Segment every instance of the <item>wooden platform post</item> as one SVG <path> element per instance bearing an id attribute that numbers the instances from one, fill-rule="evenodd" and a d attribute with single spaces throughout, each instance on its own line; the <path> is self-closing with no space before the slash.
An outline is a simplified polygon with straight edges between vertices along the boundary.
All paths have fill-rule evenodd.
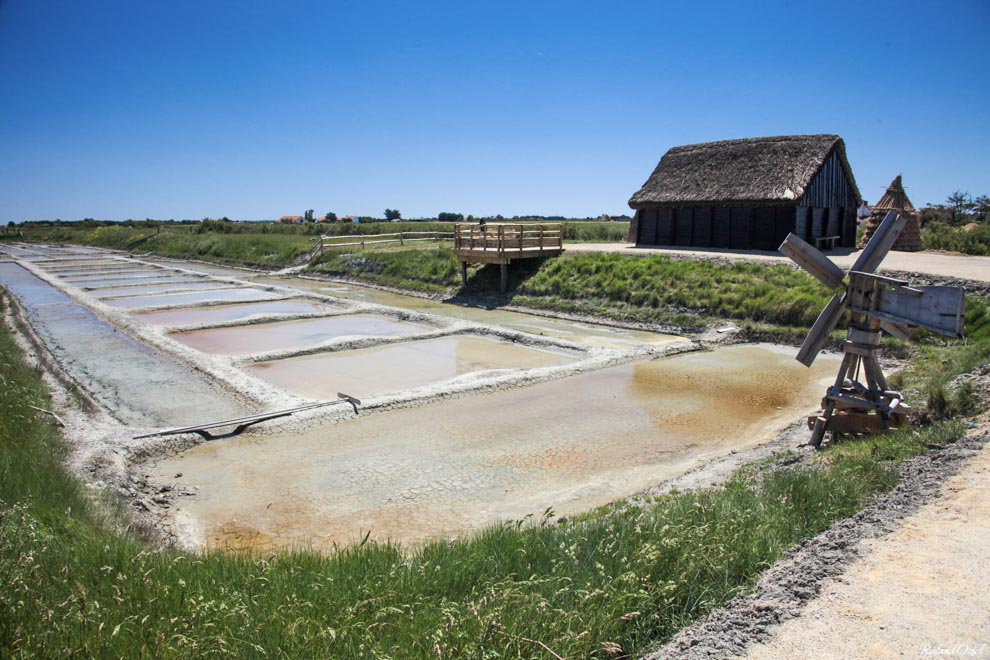
<path id="1" fill-rule="evenodd" d="M 500 272 L 501 276 L 500 281 L 500 288 L 503 293 L 507 290 L 508 280 L 508 271 L 509 263 L 501 263 L 500 266 Z"/>
<path id="2" fill-rule="evenodd" d="M 460 271 L 462 283 L 463 286 L 466 286 L 467 282 L 467 261 L 460 261 Z"/>

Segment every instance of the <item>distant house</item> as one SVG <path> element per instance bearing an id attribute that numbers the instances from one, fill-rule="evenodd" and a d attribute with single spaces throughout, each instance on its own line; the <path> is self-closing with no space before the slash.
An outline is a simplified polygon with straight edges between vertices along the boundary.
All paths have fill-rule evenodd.
<path id="1" fill-rule="evenodd" d="M 294 215 L 292 216 L 283 216 L 277 221 L 280 223 L 293 224 L 298 223 L 302 223 L 304 219 L 303 216 Z"/>
<path id="2" fill-rule="evenodd" d="M 628 205 L 636 211 L 630 226 L 630 240 L 638 245 L 690 246 L 741 249 L 775 250 L 790 231 L 810 242 L 832 236 L 837 245 L 850 248 L 855 245 L 857 210 L 862 200 L 845 155 L 844 141 L 837 135 L 802 135 L 732 140 L 674 147 L 666 153 L 642 188 L 632 196 Z"/>

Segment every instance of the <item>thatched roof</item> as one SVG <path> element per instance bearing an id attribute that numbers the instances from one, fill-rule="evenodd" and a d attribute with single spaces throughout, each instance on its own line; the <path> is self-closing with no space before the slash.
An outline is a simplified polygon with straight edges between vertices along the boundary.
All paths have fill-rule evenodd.
<path id="1" fill-rule="evenodd" d="M 837 151 L 858 199 L 859 195 L 846 158 L 844 143 L 838 135 L 803 135 L 740 139 L 674 147 L 665 154 L 645 184 L 629 201 L 630 207 L 636 209 L 658 205 L 690 204 L 695 205 L 713 205 L 742 202 L 780 203 L 793 201 L 800 198 L 833 149 Z"/>
<path id="2" fill-rule="evenodd" d="M 901 175 L 898 175 L 891 183 L 886 192 L 876 204 L 871 207 L 874 211 L 880 210 L 887 211 L 891 210 L 906 211 L 911 214 L 916 210 L 911 203 L 903 188 Z"/>

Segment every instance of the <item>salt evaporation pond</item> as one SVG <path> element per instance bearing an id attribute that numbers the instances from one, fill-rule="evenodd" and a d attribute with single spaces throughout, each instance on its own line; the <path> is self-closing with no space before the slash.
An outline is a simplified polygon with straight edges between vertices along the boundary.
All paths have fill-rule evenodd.
<path id="1" fill-rule="evenodd" d="M 447 381 L 457 377 L 484 370 L 529 368 L 562 365 L 573 361 L 572 357 L 553 351 L 524 346 L 491 338 L 468 335 L 456 335 L 445 337 L 395 343 L 372 348 L 317 354 L 252 364 L 244 367 L 253 375 L 297 395 L 315 399 L 332 399 L 341 391 L 360 398 L 388 394 Z"/>
<path id="2" fill-rule="evenodd" d="M 421 333 L 431 329 L 426 325 L 391 319 L 383 316 L 367 314 L 353 314 L 327 317 L 172 333 L 171 337 L 195 349 L 214 355 L 247 355 L 272 351 L 318 345 L 340 337 L 389 337 Z"/>
<path id="3" fill-rule="evenodd" d="M 217 289 L 212 291 L 156 296 L 138 296 L 114 299 L 105 301 L 107 305 L 124 308 L 179 306 L 216 301 L 247 301 L 273 299 L 282 296 L 258 289 L 240 287 L 242 288 Z"/>
<path id="4" fill-rule="evenodd" d="M 229 288 L 231 284 L 213 281 L 194 280 L 185 279 L 159 283 L 113 287 L 87 289 L 88 294 L 98 298 L 113 298 L 162 293 Z"/>
<path id="5" fill-rule="evenodd" d="M 511 391 L 371 416 L 290 435 L 254 438 L 234 438 L 203 444 L 155 466 L 153 481 L 178 484 L 196 495 L 175 500 L 175 522 L 179 536 L 192 545 L 260 551 L 303 546 L 327 550 L 365 537 L 413 544 L 478 530 L 501 520 L 518 520 L 551 507 L 557 515 L 572 515 L 635 493 L 734 450 L 742 450 L 762 442 L 799 415 L 813 410 L 835 371 L 837 359 L 823 354 L 809 370 L 793 360 L 794 350 L 763 346 L 737 346 L 615 367 Z"/>
<path id="6" fill-rule="evenodd" d="M 243 320 L 272 315 L 282 315 L 322 313 L 336 309 L 332 304 L 301 299 L 289 299 L 269 302 L 201 307 L 191 307 L 158 311 L 140 312 L 134 315 L 151 325 L 176 327 L 219 323 Z"/>

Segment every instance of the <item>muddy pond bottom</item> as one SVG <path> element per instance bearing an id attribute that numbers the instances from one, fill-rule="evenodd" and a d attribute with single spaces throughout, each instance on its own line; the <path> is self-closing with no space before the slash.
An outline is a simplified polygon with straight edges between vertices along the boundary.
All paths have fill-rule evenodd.
<path id="1" fill-rule="evenodd" d="M 401 342 L 378 347 L 312 355 L 257 363 L 244 367 L 253 375 L 300 396 L 316 399 L 333 399 L 339 391 L 359 398 L 383 395 L 445 382 L 480 371 L 503 369 L 518 369 L 560 365 L 574 361 L 571 357 L 558 352 L 519 345 L 496 339 L 471 335 L 457 335 L 448 337 Z"/>
<path id="2" fill-rule="evenodd" d="M 729 452 L 760 444 L 797 417 L 815 408 L 836 367 L 836 359 L 822 355 L 811 370 L 793 360 L 794 351 L 762 346 L 739 346 L 655 361 L 620 366 L 516 390 L 365 417 L 296 434 L 254 438 L 235 438 L 207 443 L 155 465 L 150 476 L 154 485 L 173 483 L 192 496 L 173 500 L 175 532 L 190 546 L 266 551 L 276 548 L 307 547 L 323 550 L 369 537 L 415 545 L 432 538 L 457 536 L 552 508 L 557 515 L 572 515 L 638 492 Z"/>
<path id="3" fill-rule="evenodd" d="M 342 337 L 387 337 L 417 334 L 429 330 L 427 325 L 394 320 L 383 316 L 367 314 L 355 314 L 292 321 L 288 321 L 173 333 L 171 337 L 193 348 L 215 355 L 243 355 L 318 345 Z"/>

